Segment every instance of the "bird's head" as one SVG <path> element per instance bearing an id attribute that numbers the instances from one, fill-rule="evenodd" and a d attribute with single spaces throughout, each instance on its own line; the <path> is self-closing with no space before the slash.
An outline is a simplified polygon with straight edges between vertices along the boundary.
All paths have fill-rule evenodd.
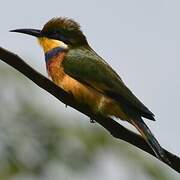
<path id="1" fill-rule="evenodd" d="M 52 49 L 58 47 L 65 48 L 65 49 L 78 47 L 79 46 L 84 46 L 88 45 L 88 43 L 85 36 L 82 31 L 81 32 L 80 26 L 78 23 L 71 19 L 65 18 L 60 18 L 54 18 L 47 22 L 44 26 L 42 30 L 32 29 L 19 29 L 13 30 L 10 32 L 15 32 L 22 33 L 30 35 L 37 37 L 40 44 L 44 50 L 44 52 L 47 52 Z"/>

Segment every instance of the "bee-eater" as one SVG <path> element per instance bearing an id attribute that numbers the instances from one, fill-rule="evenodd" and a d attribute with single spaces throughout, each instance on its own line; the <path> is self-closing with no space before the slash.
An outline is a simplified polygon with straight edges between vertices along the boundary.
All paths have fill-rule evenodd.
<path id="1" fill-rule="evenodd" d="M 142 118 L 146 118 L 154 121 L 154 115 L 128 88 L 117 73 L 112 69 L 110 65 L 101 58 L 90 46 L 78 23 L 71 19 L 67 18 L 59 18 L 54 18 L 45 24 L 42 30 L 32 29 L 20 29 L 12 30 L 12 32 L 17 32 L 35 36 L 38 40 L 44 51 L 47 71 L 53 82 L 64 90 L 72 95 L 79 104 L 87 106 L 96 114 L 100 114 L 106 117 L 112 116 L 127 121 L 136 127 L 136 128 L 147 142 L 159 159 L 168 162 L 168 160 L 165 155 L 164 151 L 145 123 Z"/>

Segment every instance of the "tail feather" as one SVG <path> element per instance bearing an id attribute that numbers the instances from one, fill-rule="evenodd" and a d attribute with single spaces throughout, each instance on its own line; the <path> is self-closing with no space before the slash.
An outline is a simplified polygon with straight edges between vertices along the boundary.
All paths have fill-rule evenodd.
<path id="1" fill-rule="evenodd" d="M 171 164 L 167 157 L 166 157 L 165 153 L 163 149 L 158 142 L 148 127 L 144 122 L 142 119 L 137 119 L 139 120 L 131 120 L 131 124 L 134 125 L 143 137 L 159 159 L 169 164 Z"/>

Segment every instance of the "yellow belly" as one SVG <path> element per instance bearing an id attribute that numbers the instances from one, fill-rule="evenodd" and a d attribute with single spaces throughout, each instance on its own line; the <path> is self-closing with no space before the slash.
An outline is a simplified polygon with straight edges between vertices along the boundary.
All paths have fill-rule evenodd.
<path id="1" fill-rule="evenodd" d="M 55 58 L 55 60 L 51 62 L 48 68 L 48 72 L 55 84 L 57 85 L 69 93 L 72 94 L 76 101 L 81 105 L 87 106 L 95 113 L 100 113 L 106 116 L 113 116 L 126 120 L 127 118 L 126 116 L 121 109 L 118 103 L 114 100 L 101 93 L 93 88 L 90 87 L 80 82 L 66 74 L 65 73 L 62 66 L 60 65 L 61 63 L 59 59 L 59 57 L 57 61 Z"/>

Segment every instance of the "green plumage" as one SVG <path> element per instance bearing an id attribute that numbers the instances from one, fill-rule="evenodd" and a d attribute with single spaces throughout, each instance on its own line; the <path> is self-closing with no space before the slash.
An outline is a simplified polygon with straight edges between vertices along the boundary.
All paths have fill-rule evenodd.
<path id="1" fill-rule="evenodd" d="M 154 120 L 153 113 L 148 110 L 135 96 L 126 86 L 116 72 L 99 56 L 90 48 L 88 46 L 86 47 L 81 47 L 70 49 L 66 56 L 65 60 L 63 62 L 64 71 L 68 74 L 76 79 L 81 82 L 85 83 L 94 88 L 97 90 L 102 88 L 103 93 L 104 93 L 117 101 L 118 101 L 119 105 L 124 108 L 124 111 L 128 111 L 128 113 L 136 116 L 139 115 L 145 117 L 149 119 Z"/>

